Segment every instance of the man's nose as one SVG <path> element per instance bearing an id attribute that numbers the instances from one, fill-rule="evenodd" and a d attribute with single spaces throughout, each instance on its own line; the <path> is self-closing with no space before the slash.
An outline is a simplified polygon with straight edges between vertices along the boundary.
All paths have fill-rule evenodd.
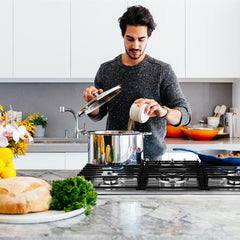
<path id="1" fill-rule="evenodd" d="M 132 48 L 137 49 L 139 49 L 139 41 L 134 41 L 132 47 Z"/>

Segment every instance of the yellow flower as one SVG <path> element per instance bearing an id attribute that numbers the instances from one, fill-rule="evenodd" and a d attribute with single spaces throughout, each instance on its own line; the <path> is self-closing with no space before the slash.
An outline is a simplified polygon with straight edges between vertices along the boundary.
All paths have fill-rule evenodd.
<path id="1" fill-rule="evenodd" d="M 35 116 L 31 115 L 26 119 L 22 122 L 18 121 L 9 122 L 5 113 L 2 106 L 0 104 L 0 111 L 2 111 L 2 115 L 0 118 L 0 125 L 4 130 L 1 132 L 0 137 L 2 140 L 0 147 L 0 149 L 4 147 L 6 147 L 11 150 L 14 156 L 20 155 L 24 155 L 26 154 L 26 150 L 28 145 L 33 143 L 33 140 L 31 136 L 34 131 L 35 128 L 30 120 Z M 14 131 L 15 135 L 10 132 Z M 8 124 L 8 128 L 6 128 L 7 123 Z M 11 131 L 7 130 L 11 128 Z"/>

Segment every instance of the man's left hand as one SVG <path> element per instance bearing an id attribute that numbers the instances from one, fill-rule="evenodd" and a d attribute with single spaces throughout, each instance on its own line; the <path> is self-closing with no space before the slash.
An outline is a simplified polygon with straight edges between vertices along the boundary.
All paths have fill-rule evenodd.
<path id="1" fill-rule="evenodd" d="M 147 104 L 146 108 L 145 109 L 145 113 L 147 113 L 150 117 L 154 117 L 156 116 L 161 117 L 165 115 L 166 115 L 167 111 L 165 108 L 161 107 L 159 103 L 152 99 L 149 99 L 141 98 L 136 100 L 135 99 L 135 103 L 139 106 L 142 106 L 143 104 Z"/>

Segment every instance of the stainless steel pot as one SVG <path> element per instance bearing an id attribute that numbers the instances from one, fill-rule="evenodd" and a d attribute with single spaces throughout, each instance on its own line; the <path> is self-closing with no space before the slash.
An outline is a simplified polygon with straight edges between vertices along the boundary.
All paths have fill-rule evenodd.
<path id="1" fill-rule="evenodd" d="M 143 156 L 143 141 L 145 135 L 149 135 L 152 133 L 147 133 L 132 131 L 133 132 L 121 131 L 95 131 L 87 133 L 89 138 L 88 145 L 88 162 L 91 164 L 103 164 L 120 163 L 124 165 L 131 164 L 136 164 L 140 163 Z"/>

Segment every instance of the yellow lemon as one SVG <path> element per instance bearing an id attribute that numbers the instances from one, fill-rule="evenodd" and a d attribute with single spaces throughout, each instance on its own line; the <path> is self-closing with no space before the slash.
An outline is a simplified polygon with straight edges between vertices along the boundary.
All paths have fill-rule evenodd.
<path id="1" fill-rule="evenodd" d="M 9 167 L 14 168 L 13 162 L 10 162 L 6 164 L 6 167 Z"/>
<path id="2" fill-rule="evenodd" d="M 12 151 L 10 150 L 12 149 L 6 148 L 1 148 L 0 151 L 0 157 L 6 164 L 12 161 L 14 156 Z"/>
<path id="3" fill-rule="evenodd" d="M 1 158 L 0 161 L 0 174 L 2 172 L 5 167 L 6 164 L 5 163 Z"/>
<path id="4" fill-rule="evenodd" d="M 1 175 L 2 178 L 7 178 L 16 177 L 16 170 L 12 167 L 5 167 L 2 172 Z"/>

